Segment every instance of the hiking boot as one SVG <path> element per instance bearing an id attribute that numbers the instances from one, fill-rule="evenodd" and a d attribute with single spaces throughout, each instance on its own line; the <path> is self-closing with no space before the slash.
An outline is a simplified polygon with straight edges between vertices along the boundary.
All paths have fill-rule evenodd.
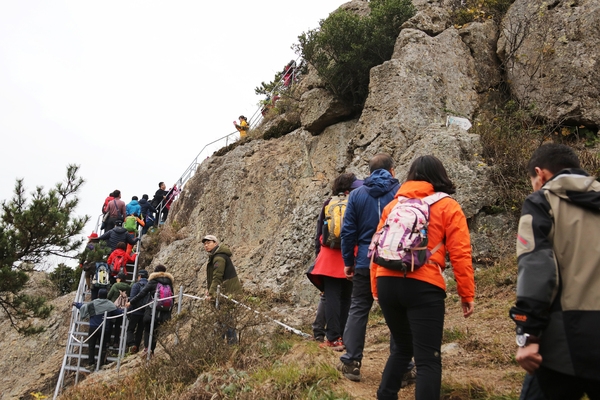
<path id="1" fill-rule="evenodd" d="M 322 341 L 323 343 L 325 339 L 324 336 L 316 336 L 314 339 L 314 340 L 322 343 Z"/>
<path id="2" fill-rule="evenodd" d="M 129 353 L 134 354 L 138 352 L 138 347 L 134 345 L 133 345 L 129 347 Z"/>
<path id="3" fill-rule="evenodd" d="M 319 347 L 323 348 L 327 348 L 331 349 L 335 351 L 343 351 L 345 347 L 343 343 L 343 342 L 341 337 L 333 341 L 330 341 L 326 339 L 325 338 L 324 342 L 319 345 Z"/>
<path id="4" fill-rule="evenodd" d="M 414 367 L 409 371 L 404 374 L 401 381 L 401 388 L 403 388 L 411 384 L 416 382 L 417 372 L 416 366 L 412 366 Z"/>
<path id="5" fill-rule="evenodd" d="M 361 378 L 360 371 L 361 363 L 358 361 L 352 361 L 347 364 L 341 361 L 338 365 L 338 370 L 342 372 L 343 376 L 351 381 L 360 382 Z"/>

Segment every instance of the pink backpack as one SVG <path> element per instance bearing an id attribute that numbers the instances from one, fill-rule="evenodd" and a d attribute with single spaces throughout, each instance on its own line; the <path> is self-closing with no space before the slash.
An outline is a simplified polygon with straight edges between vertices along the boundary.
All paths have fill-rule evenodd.
<path id="1" fill-rule="evenodd" d="M 159 310 L 170 310 L 173 305 L 173 297 L 172 299 L 173 294 L 171 286 L 163 284 L 158 281 L 157 286 L 158 297 L 157 308 Z"/>
<path id="2" fill-rule="evenodd" d="M 368 255 L 374 263 L 389 269 L 396 270 L 404 272 L 404 276 L 424 265 L 427 261 L 441 246 L 442 241 L 430 251 L 427 249 L 428 241 L 428 228 L 430 212 L 430 206 L 449 195 L 440 191 L 422 199 L 399 197 L 397 203 L 390 212 L 382 229 L 374 234 L 369 249 Z"/>

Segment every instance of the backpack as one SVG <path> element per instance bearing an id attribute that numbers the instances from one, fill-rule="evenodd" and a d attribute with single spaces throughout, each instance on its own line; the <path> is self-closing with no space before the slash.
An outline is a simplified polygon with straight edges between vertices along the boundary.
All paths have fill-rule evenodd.
<path id="1" fill-rule="evenodd" d="M 154 220 L 155 220 L 152 214 L 148 214 L 145 219 L 145 228 L 148 228 L 154 225 Z"/>
<path id="2" fill-rule="evenodd" d="M 128 299 L 126 291 L 119 290 L 120 293 L 119 296 L 114 302 L 115 306 L 119 309 L 123 309 L 126 308 L 126 304 Z"/>
<path id="3" fill-rule="evenodd" d="M 347 205 L 347 196 L 343 194 L 339 194 L 338 196 L 333 196 L 327 205 L 324 211 L 325 215 L 322 241 L 325 246 L 332 248 L 341 248 L 341 233 L 344 215 Z"/>
<path id="4" fill-rule="evenodd" d="M 173 294 L 171 286 L 163 284 L 159 282 L 157 284 L 156 290 L 158 294 L 157 310 L 163 311 L 168 310 L 173 306 L 173 299 L 171 298 Z"/>
<path id="5" fill-rule="evenodd" d="M 116 276 L 119 272 L 123 271 L 126 275 L 127 274 L 126 267 L 126 259 L 125 255 L 118 255 L 116 256 L 115 256 L 111 265 L 112 276 Z"/>
<path id="6" fill-rule="evenodd" d="M 96 271 L 95 275 L 93 279 L 93 286 L 97 288 L 106 288 L 110 285 L 109 276 L 109 266 L 104 262 L 96 262 Z"/>
<path id="7" fill-rule="evenodd" d="M 428 240 L 427 236 L 430 212 L 430 206 L 443 198 L 448 197 L 446 193 L 438 192 L 422 199 L 399 197 L 397 203 L 390 212 L 381 230 L 375 233 L 370 244 L 368 255 L 373 262 L 386 268 L 404 272 L 405 278 L 408 271 L 412 272 L 425 264 L 430 257 L 441 247 L 442 241 L 431 251 L 427 250 Z"/>
<path id="8" fill-rule="evenodd" d="M 129 232 L 135 232 L 137 228 L 137 217 L 131 215 L 127 217 L 126 218 L 123 225 L 123 227 Z"/>

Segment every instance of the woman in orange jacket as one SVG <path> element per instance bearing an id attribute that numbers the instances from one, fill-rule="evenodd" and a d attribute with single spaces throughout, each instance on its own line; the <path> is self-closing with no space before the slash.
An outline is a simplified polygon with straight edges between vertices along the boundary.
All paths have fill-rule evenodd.
<path id="1" fill-rule="evenodd" d="M 465 318 L 473 314 L 475 285 L 472 264 L 470 238 L 466 219 L 459 204 L 451 197 L 444 197 L 431 205 L 428 229 L 428 249 L 433 253 L 426 263 L 414 271 L 405 273 L 375 264 L 371 264 L 371 283 L 373 296 L 379 303 L 392 336 L 397 346 L 393 347 L 383 373 L 382 380 L 377 393 L 378 399 L 396 399 L 402 376 L 413 355 L 417 369 L 415 399 L 439 399 L 441 382 L 441 347 L 445 308 L 445 283 L 442 272 L 445 267 L 446 253 L 449 253 Z M 438 192 L 453 194 L 455 189 L 441 161 L 433 156 L 421 156 L 412 163 L 406 181 L 400 188 L 394 200 L 384 208 L 377 231 L 383 227 L 389 214 L 400 198 L 424 198 Z"/>

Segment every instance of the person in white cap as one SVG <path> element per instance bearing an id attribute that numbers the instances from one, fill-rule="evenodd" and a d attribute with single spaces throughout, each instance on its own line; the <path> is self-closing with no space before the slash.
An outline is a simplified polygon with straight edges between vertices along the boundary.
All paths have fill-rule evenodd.
<path id="1" fill-rule="evenodd" d="M 207 268 L 207 296 L 214 298 L 216 295 L 217 286 L 221 286 L 221 293 L 226 294 L 236 294 L 241 292 L 242 286 L 237 274 L 236 270 L 231 260 L 232 252 L 226 244 L 220 244 L 218 239 L 213 235 L 207 235 L 202 240 L 205 249 L 209 254 L 209 258 Z"/>

